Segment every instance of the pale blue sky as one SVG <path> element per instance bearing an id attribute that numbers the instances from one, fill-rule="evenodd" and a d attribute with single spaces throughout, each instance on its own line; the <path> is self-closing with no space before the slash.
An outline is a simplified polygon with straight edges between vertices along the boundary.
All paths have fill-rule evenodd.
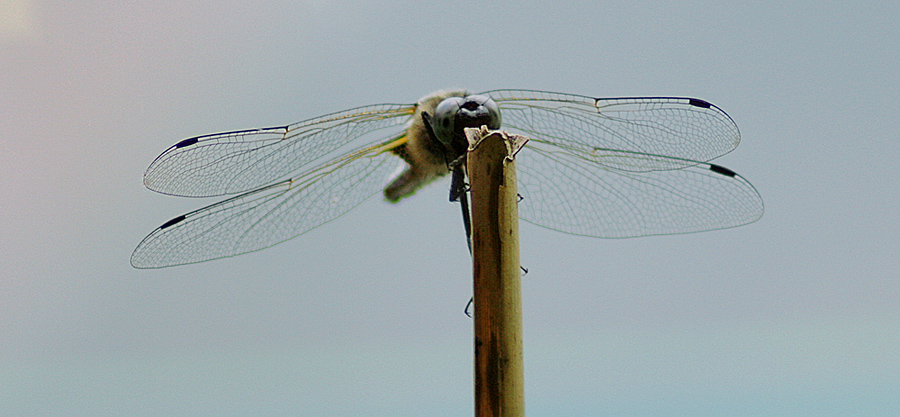
<path id="1" fill-rule="evenodd" d="M 763 195 L 767 212 L 759 222 L 741 228 L 700 234 L 620 240 L 581 238 L 522 224 L 522 263 L 531 270 L 524 281 L 526 408 L 529 416 L 887 416 L 900 414 L 900 168 L 900 122 L 894 101 L 900 96 L 900 5 L 892 3 L 802 2 L 374 2 L 63 2 L 6 0 L 0 14 L 0 266 L 0 415 L 167 416 L 228 415 L 389 416 L 472 415 L 472 323 L 461 312 L 471 292 L 470 267 L 457 207 L 447 202 L 447 184 L 439 183 L 396 206 L 373 199 L 333 223 L 277 247 L 236 258 L 162 270 L 138 271 L 128 265 L 133 246 L 163 221 L 210 202 L 161 196 L 142 188 L 142 172 L 161 151 L 185 137 L 226 130 L 280 125 L 365 104 L 412 101 L 438 88 L 528 88 L 598 96 L 675 95 L 704 98 L 726 110 L 741 128 L 743 143 L 719 162 L 748 178 Z"/>

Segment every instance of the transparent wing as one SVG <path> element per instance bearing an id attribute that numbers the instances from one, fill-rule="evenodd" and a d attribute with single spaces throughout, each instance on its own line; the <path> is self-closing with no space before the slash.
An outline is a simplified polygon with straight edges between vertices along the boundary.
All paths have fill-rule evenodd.
<path id="1" fill-rule="evenodd" d="M 517 156 L 519 191 L 523 198 L 518 207 L 520 217 L 528 222 L 570 234 L 609 238 L 621 238 L 651 235 L 689 233 L 740 226 L 758 220 L 763 215 L 763 202 L 755 188 L 742 177 L 727 169 L 717 165 L 662 156 L 609 150 L 599 151 L 592 155 L 574 154 L 545 143 L 530 141 Z M 671 169 L 656 171 L 641 171 L 613 168 L 608 166 L 635 166 L 642 167 L 659 164 Z"/>
<path id="2" fill-rule="evenodd" d="M 336 158 L 359 146 L 361 139 L 365 143 L 371 142 L 370 135 L 379 133 L 384 137 L 396 134 L 414 111 L 415 106 L 406 104 L 384 104 L 356 108 L 311 119 L 286 126 L 229 132 L 200 136 L 183 140 L 165 151 L 151 163 L 144 175 L 144 183 L 150 189 L 164 194 L 193 197 L 208 197 L 242 193 L 285 178 L 298 175 L 322 162 Z"/>
<path id="3" fill-rule="evenodd" d="M 400 160 L 387 151 L 406 138 L 401 135 L 387 142 L 363 147 L 320 165 L 300 176 L 260 188 L 211 205 L 168 221 L 143 239 L 132 254 L 131 263 L 135 268 L 158 268 L 199 262 L 241 254 L 266 248 L 293 238 L 340 216 L 380 191 Z"/>
<path id="4" fill-rule="evenodd" d="M 752 185 L 733 171 L 706 162 L 731 151 L 739 144 L 740 134 L 733 120 L 720 109 L 702 100 L 686 98 L 622 98 L 598 99 L 582 96 L 523 90 L 500 90 L 488 92 L 501 107 L 504 130 L 524 135 L 531 139 L 517 157 L 519 191 L 523 198 L 519 205 L 520 217 L 527 222 L 568 233 L 595 237 L 620 238 L 662 234 L 687 233 L 740 226 L 759 219 L 764 211 L 761 197 Z"/>
<path id="5" fill-rule="evenodd" d="M 500 105 L 503 129 L 524 135 L 535 141 L 562 148 L 574 153 L 590 153 L 597 149 L 606 149 L 644 153 L 697 161 L 710 161 L 735 149 L 740 141 L 740 133 L 735 123 L 723 110 L 703 100 L 688 98 L 593 98 L 584 96 L 525 90 L 495 90 L 487 93 Z M 680 169 L 681 164 L 667 165 L 665 160 L 630 161 L 626 167 L 610 167 L 637 170 Z M 603 161 L 613 164 L 619 160 Z"/>

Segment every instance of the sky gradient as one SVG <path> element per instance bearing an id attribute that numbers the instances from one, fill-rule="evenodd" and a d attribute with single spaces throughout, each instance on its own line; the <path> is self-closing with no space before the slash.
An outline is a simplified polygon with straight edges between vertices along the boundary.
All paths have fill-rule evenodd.
<path id="1" fill-rule="evenodd" d="M 759 190 L 767 206 L 763 219 L 746 227 L 700 234 L 612 240 L 577 237 L 521 224 L 521 261 L 530 271 L 524 279 L 526 410 L 530 416 L 890 416 L 900 414 L 900 168 L 900 123 L 894 102 L 900 96 L 899 5 L 772 2 L 421 2 L 149 2 L 64 2 L 12 0 L 3 4 L 0 37 L 0 272 L 0 415 L 137 416 L 257 415 L 352 416 L 472 415 L 472 322 L 461 313 L 471 293 L 470 266 L 457 206 L 447 202 L 448 181 L 439 182 L 395 206 L 374 198 L 334 222 L 274 248 L 234 258 L 149 272 L 130 268 L 129 257 L 137 242 L 166 220 L 215 201 L 162 196 L 142 188 L 142 172 L 159 153 L 183 138 L 220 131 L 281 125 L 365 104 L 411 102 L 438 88 L 525 88 L 599 96 L 687 96 L 705 99 L 727 111 L 742 131 L 742 145 L 716 162 L 742 174 Z"/>

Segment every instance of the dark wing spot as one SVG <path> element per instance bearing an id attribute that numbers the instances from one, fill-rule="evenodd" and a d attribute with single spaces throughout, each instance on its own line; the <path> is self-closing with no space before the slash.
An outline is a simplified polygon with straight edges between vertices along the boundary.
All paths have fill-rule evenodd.
<path id="1" fill-rule="evenodd" d="M 730 177 L 735 177 L 737 174 L 733 171 L 727 168 L 718 165 L 712 164 L 710 164 L 709 169 L 714 172 Z"/>
<path id="2" fill-rule="evenodd" d="M 196 138 L 191 138 L 183 140 L 175 145 L 175 148 L 181 148 L 189 146 L 194 144 L 198 142 L 198 138 L 194 137 Z"/>
<path id="3" fill-rule="evenodd" d="M 689 104 L 692 106 L 703 108 L 710 108 L 711 104 L 708 102 L 700 99 L 696 99 L 693 98 L 689 99 Z"/>
<path id="4" fill-rule="evenodd" d="M 161 230 L 165 229 L 182 221 L 185 220 L 185 215 L 181 215 L 177 217 L 170 220 L 166 222 L 162 225 L 160 226 L 160 230 Z"/>

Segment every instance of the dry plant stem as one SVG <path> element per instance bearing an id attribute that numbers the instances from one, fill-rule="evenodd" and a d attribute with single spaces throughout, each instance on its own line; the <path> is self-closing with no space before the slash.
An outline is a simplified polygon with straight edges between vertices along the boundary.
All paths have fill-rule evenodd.
<path id="1" fill-rule="evenodd" d="M 467 165 L 471 194 L 473 262 L 474 268 L 475 379 L 476 417 L 524 417 L 523 356 L 520 269 L 518 238 L 517 187 L 514 156 L 517 148 L 504 133 L 474 130 L 466 132 L 471 142 Z"/>

